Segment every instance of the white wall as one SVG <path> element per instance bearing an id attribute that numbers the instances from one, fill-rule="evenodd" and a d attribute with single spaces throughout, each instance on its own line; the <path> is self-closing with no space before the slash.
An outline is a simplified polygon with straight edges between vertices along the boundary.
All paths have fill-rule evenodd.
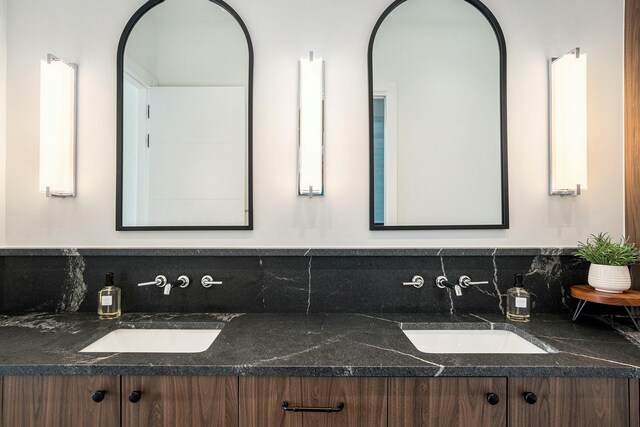
<path id="1" fill-rule="evenodd" d="M 7 67 L 6 60 L 7 36 L 6 27 L 6 0 L 0 0 L 0 246 L 5 245 L 6 237 L 6 214 L 5 192 L 6 160 L 6 71 Z"/>
<path id="2" fill-rule="evenodd" d="M 8 0 L 9 42 L 8 51 L 7 246 L 150 246 L 258 246 L 425 246 L 430 247 L 571 246 L 591 232 L 608 231 L 619 236 L 623 231 L 623 0 L 485 0 L 501 24 L 507 40 L 508 81 L 509 170 L 511 226 L 510 230 L 369 232 L 368 120 L 366 51 L 371 28 L 390 0 L 329 0 L 313 2 L 290 0 L 228 0 L 248 25 L 255 47 L 254 144 L 255 231 L 246 232 L 115 232 L 115 68 L 117 41 L 126 22 L 144 0 Z M 578 46 L 589 52 L 589 161 L 589 191 L 576 199 L 547 196 L 547 58 Z M 49 51 L 79 63 L 78 197 L 70 200 L 47 199 L 38 192 L 38 61 Z M 296 196 L 296 151 L 297 59 L 312 50 L 326 59 L 326 197 L 311 199 Z"/>

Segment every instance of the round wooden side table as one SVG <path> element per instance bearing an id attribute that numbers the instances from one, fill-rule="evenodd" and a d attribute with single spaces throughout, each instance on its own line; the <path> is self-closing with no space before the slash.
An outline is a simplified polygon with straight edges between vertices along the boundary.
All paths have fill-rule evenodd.
<path id="1" fill-rule="evenodd" d="M 640 327 L 636 321 L 636 307 L 640 307 L 640 291 L 634 290 L 627 290 L 620 293 L 612 293 L 600 292 L 588 285 L 578 285 L 570 287 L 570 295 L 579 300 L 576 310 L 573 316 L 573 322 L 577 319 L 587 302 L 590 302 L 607 305 L 624 307 L 637 330 L 640 331 Z"/>

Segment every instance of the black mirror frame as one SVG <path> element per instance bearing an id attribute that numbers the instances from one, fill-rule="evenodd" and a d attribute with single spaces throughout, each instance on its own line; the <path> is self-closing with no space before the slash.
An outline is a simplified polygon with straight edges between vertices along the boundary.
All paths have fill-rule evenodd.
<path id="1" fill-rule="evenodd" d="M 247 28 L 243 21 L 233 8 L 221 0 L 208 0 L 227 11 L 238 23 L 246 38 L 249 57 L 248 66 L 248 79 L 247 150 L 248 184 L 247 188 L 248 206 L 248 220 L 247 225 L 237 226 L 123 226 L 123 203 L 123 98 L 124 76 L 124 51 L 130 34 L 137 22 L 150 10 L 166 0 L 149 0 L 131 17 L 124 29 L 119 42 L 117 53 L 117 154 L 116 189 L 116 231 L 188 230 L 253 230 L 253 105 L 253 68 L 254 60 L 253 45 Z"/>
<path id="2" fill-rule="evenodd" d="M 399 6 L 409 0 L 396 0 L 384 11 L 374 26 L 369 42 L 368 51 L 368 80 L 369 112 L 369 159 L 370 181 L 370 230 L 437 230 L 478 229 L 509 229 L 508 175 L 507 132 L 507 105 L 506 46 L 504 35 L 497 20 L 490 10 L 479 0 L 462 0 L 473 6 L 487 19 L 495 33 L 498 43 L 500 59 L 500 104 L 501 126 L 501 170 L 502 192 L 502 223 L 493 225 L 384 225 L 376 224 L 374 220 L 374 147 L 373 124 L 373 48 L 376 36 L 380 26 L 389 14 Z"/>

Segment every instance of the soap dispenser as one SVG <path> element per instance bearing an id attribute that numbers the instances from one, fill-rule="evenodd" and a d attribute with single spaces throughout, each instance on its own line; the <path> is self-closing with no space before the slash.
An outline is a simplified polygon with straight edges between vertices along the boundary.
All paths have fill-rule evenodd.
<path id="1" fill-rule="evenodd" d="M 506 315 L 509 320 L 521 322 L 528 322 L 530 319 L 530 294 L 523 286 L 523 274 L 516 274 L 513 287 L 507 290 L 507 311 Z"/>
<path id="2" fill-rule="evenodd" d="M 106 279 L 105 286 L 99 291 L 98 310 L 98 314 L 101 319 L 112 319 L 119 318 L 121 314 L 121 289 L 114 285 L 114 274 L 110 272 L 106 274 Z"/>

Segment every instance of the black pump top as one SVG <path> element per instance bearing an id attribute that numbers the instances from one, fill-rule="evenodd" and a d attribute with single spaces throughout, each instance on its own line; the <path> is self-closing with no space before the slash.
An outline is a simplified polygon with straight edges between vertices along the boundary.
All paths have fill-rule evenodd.
<path id="1" fill-rule="evenodd" d="M 515 278 L 514 287 L 523 287 L 523 275 L 521 274 L 515 274 Z"/>
<path id="2" fill-rule="evenodd" d="M 115 286 L 114 283 L 114 273 L 110 272 L 106 273 L 106 279 L 105 286 Z"/>

